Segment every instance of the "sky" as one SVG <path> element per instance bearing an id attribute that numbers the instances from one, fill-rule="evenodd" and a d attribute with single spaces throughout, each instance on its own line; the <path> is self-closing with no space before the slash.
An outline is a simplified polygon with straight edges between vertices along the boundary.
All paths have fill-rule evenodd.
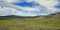
<path id="1" fill-rule="evenodd" d="M 60 12 L 60 4 L 59 0 L 0 0 L 0 16 L 15 15 L 20 16 L 31 16 L 44 15 L 48 15 L 52 13 Z"/>

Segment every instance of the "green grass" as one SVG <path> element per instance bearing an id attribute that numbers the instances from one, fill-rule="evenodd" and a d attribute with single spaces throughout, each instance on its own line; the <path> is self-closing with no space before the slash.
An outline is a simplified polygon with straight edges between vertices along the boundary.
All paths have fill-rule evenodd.
<path id="1" fill-rule="evenodd" d="M 7 30 L 7 29 L 10 30 L 43 30 L 44 29 L 45 30 L 52 29 L 50 30 L 55 29 L 55 30 L 59 29 L 60 30 L 60 18 L 28 18 L 24 19 L 18 18 L 11 18 L 13 19 L 1 20 L 0 21 L 0 29 L 4 29 L 5 28 Z M 2 27 L 4 28 L 1 28 Z"/>

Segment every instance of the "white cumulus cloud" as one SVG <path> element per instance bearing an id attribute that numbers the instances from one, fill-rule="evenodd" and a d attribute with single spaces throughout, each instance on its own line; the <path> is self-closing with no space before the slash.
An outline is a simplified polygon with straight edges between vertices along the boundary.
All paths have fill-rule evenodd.
<path id="1" fill-rule="evenodd" d="M 56 1 L 58 0 L 0 0 L 0 16 L 12 15 L 25 16 L 36 16 L 38 14 L 39 14 L 39 15 L 43 13 L 44 12 L 39 12 L 42 10 L 47 11 L 45 12 L 54 12 L 58 11 L 56 12 L 60 11 L 60 9 L 56 9 L 54 6 L 59 3 Z M 23 2 L 24 1 L 29 2 L 35 2 L 39 4 L 40 6 L 28 7 L 24 7 L 15 5 L 12 3 Z M 37 13 L 38 11 L 39 13 Z M 35 14 L 36 12 L 37 14 Z M 47 14 L 49 13 L 45 13 Z M 3 7 L 2 8 L 2 6 L 3 6 Z M 20 10 L 17 10 L 18 9 Z"/>

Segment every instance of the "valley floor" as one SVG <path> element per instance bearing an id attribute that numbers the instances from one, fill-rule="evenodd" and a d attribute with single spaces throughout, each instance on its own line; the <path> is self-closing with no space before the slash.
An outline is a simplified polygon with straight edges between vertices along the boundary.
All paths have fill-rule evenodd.
<path id="1" fill-rule="evenodd" d="M 0 21 L 0 30 L 60 30 L 60 18 L 9 18 L 11 19 L 1 20 Z"/>

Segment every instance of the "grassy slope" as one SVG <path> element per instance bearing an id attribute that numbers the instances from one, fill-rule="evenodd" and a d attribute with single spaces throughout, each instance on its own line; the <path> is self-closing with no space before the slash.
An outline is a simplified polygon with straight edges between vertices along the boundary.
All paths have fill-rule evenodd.
<path id="1" fill-rule="evenodd" d="M 60 18 L 56 17 L 55 18 L 53 17 L 51 18 L 31 18 L 27 19 L 29 18 L 24 19 L 20 18 L 14 18 L 6 20 L 0 20 L 0 30 L 44 30 L 42 29 L 46 30 L 50 30 L 48 29 L 55 30 L 53 29 L 58 30 L 56 29 L 60 30 Z"/>

